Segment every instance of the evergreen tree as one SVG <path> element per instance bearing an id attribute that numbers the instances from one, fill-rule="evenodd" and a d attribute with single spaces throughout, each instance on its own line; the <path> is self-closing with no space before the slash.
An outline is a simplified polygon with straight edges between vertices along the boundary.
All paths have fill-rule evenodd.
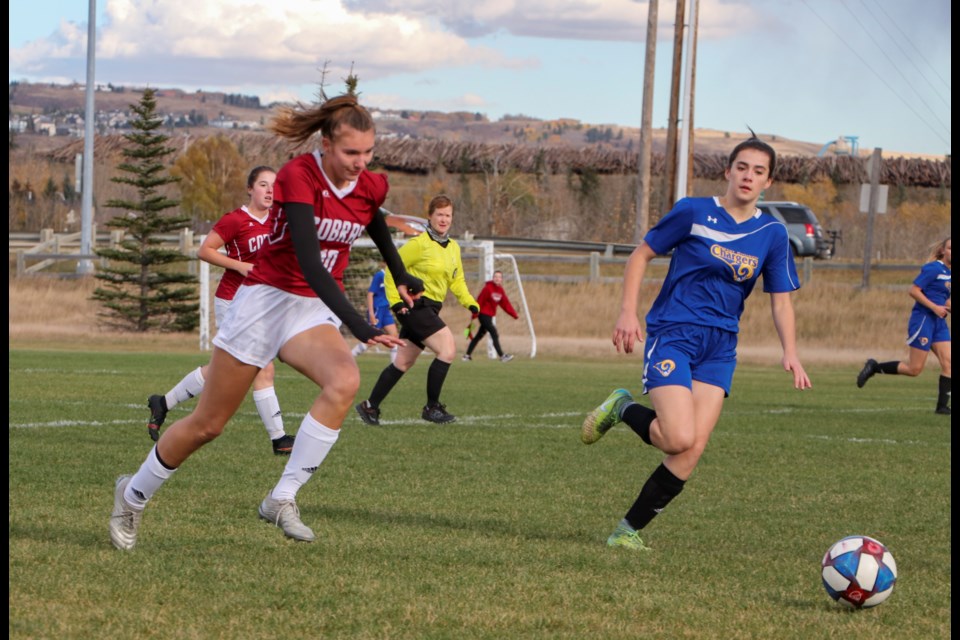
<path id="1" fill-rule="evenodd" d="M 167 136 L 157 132 L 163 125 L 163 120 L 156 112 L 155 90 L 146 88 L 139 103 L 130 107 L 136 116 L 131 123 L 132 132 L 123 136 L 130 145 L 122 151 L 125 159 L 117 168 L 122 174 L 110 180 L 135 187 L 137 198 L 109 200 L 104 206 L 124 210 L 106 225 L 125 231 L 124 238 L 116 248 L 96 249 L 97 254 L 110 260 L 110 266 L 101 269 L 95 276 L 106 284 L 93 292 L 93 299 L 101 301 L 107 309 L 101 316 L 112 326 L 142 333 L 156 327 L 164 331 L 191 331 L 197 327 L 199 320 L 196 283 L 197 279 L 176 266 L 191 259 L 179 251 L 162 248 L 158 235 L 173 233 L 185 226 L 190 217 L 165 215 L 163 211 L 177 206 L 178 202 L 163 195 L 158 189 L 179 179 L 166 174 L 162 159 L 175 150 L 166 144 Z"/>

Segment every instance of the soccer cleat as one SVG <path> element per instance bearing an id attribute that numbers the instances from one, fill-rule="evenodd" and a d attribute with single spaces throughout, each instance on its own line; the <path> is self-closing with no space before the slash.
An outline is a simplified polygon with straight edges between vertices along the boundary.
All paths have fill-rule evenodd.
<path id="1" fill-rule="evenodd" d="M 639 535 L 639 532 L 620 523 L 607 539 L 607 546 L 612 547 L 624 547 L 634 551 L 651 551 L 652 549 L 645 544 Z"/>
<path id="2" fill-rule="evenodd" d="M 582 424 L 581 439 L 584 444 L 591 444 L 597 441 L 616 424 L 621 420 L 620 416 L 623 407 L 634 401 L 631 395 L 626 389 L 617 389 L 610 394 L 605 401 L 588 415 Z"/>
<path id="3" fill-rule="evenodd" d="M 115 497 L 114 506 L 109 525 L 111 541 L 116 548 L 122 550 L 130 550 L 135 546 L 138 529 L 142 515 L 142 511 L 134 510 L 126 501 L 123 496 L 124 492 L 132 477 L 128 475 L 124 475 L 117 478 L 115 486 Z"/>
<path id="4" fill-rule="evenodd" d="M 300 520 L 299 509 L 294 500 L 275 500 L 269 492 L 258 509 L 259 517 L 280 527 L 286 536 L 300 541 L 311 542 L 316 539 L 315 533 Z"/>
<path id="5" fill-rule="evenodd" d="M 379 426 L 380 411 L 378 407 L 374 407 L 368 400 L 365 400 L 355 407 L 362 421 L 368 425 Z"/>
<path id="6" fill-rule="evenodd" d="M 422 413 L 422 419 L 433 423 L 442 424 L 450 423 L 456 420 L 455 416 L 448 413 L 444 405 L 437 402 L 432 402 L 424 406 Z"/>
<path id="7" fill-rule="evenodd" d="M 464 354 L 462 357 L 462 361 L 467 362 L 471 361 L 472 359 L 471 355 L 469 354 Z"/>
<path id="8" fill-rule="evenodd" d="M 874 376 L 879 370 L 879 366 L 877 361 L 873 359 L 868 359 L 859 373 L 857 377 L 857 387 L 862 388 L 870 378 Z"/>
<path id="9" fill-rule="evenodd" d="M 937 407 L 935 411 L 936 414 L 947 415 L 951 415 L 951 408 L 949 407 Z"/>
<path id="10" fill-rule="evenodd" d="M 277 455 L 290 455 L 295 441 L 295 437 L 290 435 L 284 434 L 284 435 L 271 441 L 274 454 Z"/>
<path id="11" fill-rule="evenodd" d="M 510 361 L 515 358 L 514 357 L 513 355 L 509 354 L 505 354 L 501 356 L 500 360 L 505 363 Z"/>
<path id="12" fill-rule="evenodd" d="M 151 439 L 155 442 L 159 441 L 160 433 L 160 429 L 164 422 L 168 411 L 165 396 L 161 395 L 151 395 L 148 399 L 148 407 L 151 413 L 150 422 L 148 425 L 148 433 Z"/>

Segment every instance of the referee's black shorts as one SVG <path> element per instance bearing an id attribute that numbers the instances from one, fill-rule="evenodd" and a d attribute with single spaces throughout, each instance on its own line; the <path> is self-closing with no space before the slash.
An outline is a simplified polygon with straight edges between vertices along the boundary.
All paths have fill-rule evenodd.
<path id="1" fill-rule="evenodd" d="M 447 326 L 439 316 L 443 304 L 422 296 L 414 301 L 414 306 L 406 313 L 397 313 L 396 316 L 401 326 L 399 337 L 404 340 L 408 340 L 416 345 L 421 349 L 426 349 L 423 341 Z"/>

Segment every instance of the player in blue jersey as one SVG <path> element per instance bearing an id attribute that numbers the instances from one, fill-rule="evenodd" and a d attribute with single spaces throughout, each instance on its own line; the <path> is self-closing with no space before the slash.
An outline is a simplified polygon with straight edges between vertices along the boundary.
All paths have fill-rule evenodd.
<path id="1" fill-rule="evenodd" d="M 385 269 L 386 263 L 381 261 L 379 269 L 372 277 L 367 293 L 367 308 L 368 320 L 372 326 L 382 329 L 386 333 L 394 337 L 398 336 L 399 332 L 388 301 L 385 288 Z M 352 354 L 355 358 L 369 349 L 368 345 L 364 342 L 359 342 L 352 350 Z M 395 360 L 398 349 L 394 346 L 391 350 L 391 363 Z"/>
<path id="2" fill-rule="evenodd" d="M 591 445 L 622 420 L 646 442 L 667 455 L 647 480 L 634 503 L 606 542 L 638 551 L 649 550 L 638 533 L 679 494 L 695 469 L 721 413 L 723 402 L 729 393 L 736 364 L 737 335 L 745 301 L 762 274 L 764 291 L 770 294 L 773 319 L 783 349 L 782 366 L 793 375 L 794 388 L 801 390 L 812 387 L 797 355 L 794 311 L 789 293 L 800 287 L 785 226 L 755 206 L 763 191 L 771 185 L 776 163 L 775 150 L 754 136 L 736 146 L 728 159 L 726 192 L 720 197 L 682 199 L 649 231 L 626 264 L 620 314 L 611 339 L 617 350 L 630 354 L 644 338 L 637 313 L 638 299 L 647 265 L 655 256 L 673 253 L 663 286 L 646 317 L 647 336 L 644 347 L 643 392 L 649 395 L 654 409 L 638 404 L 626 389 L 617 389 L 583 421 L 581 440 Z"/>
<path id="3" fill-rule="evenodd" d="M 951 340 L 950 331 L 945 318 L 951 311 L 951 240 L 948 236 L 933 247 L 929 262 L 924 265 L 910 288 L 909 295 L 915 302 L 909 319 L 907 344 L 910 348 L 908 361 L 891 361 L 879 363 L 874 359 L 868 359 L 857 377 L 857 386 L 861 388 L 876 373 L 917 376 L 922 372 L 930 351 L 934 352 L 940 363 L 939 391 L 935 414 L 951 415 L 950 403 L 951 393 Z"/>

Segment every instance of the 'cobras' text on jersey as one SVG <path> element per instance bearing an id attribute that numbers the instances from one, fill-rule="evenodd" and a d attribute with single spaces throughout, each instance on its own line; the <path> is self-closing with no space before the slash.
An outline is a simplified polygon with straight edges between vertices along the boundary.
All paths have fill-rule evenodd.
<path id="1" fill-rule="evenodd" d="M 212 230 L 222 237 L 228 257 L 246 263 L 255 263 L 260 249 L 273 230 L 272 217 L 269 213 L 262 220 L 255 217 L 245 205 L 222 216 L 214 226 Z M 218 299 L 233 300 L 239 286 L 244 280 L 244 276 L 238 271 L 228 269 L 224 272 L 215 294 Z"/>
<path id="2" fill-rule="evenodd" d="M 385 200 L 388 188 L 386 176 L 364 170 L 355 181 L 342 190 L 334 188 L 321 168 L 321 154 L 317 151 L 297 157 L 284 165 L 278 173 L 274 189 L 274 230 L 260 252 L 257 265 L 246 279 L 245 284 L 267 284 L 297 295 L 316 297 L 316 294 L 303 277 L 290 237 L 283 205 L 288 202 L 307 203 L 314 207 L 314 217 L 322 264 L 343 289 L 343 273 L 348 262 L 351 245 L 363 232 Z"/>

